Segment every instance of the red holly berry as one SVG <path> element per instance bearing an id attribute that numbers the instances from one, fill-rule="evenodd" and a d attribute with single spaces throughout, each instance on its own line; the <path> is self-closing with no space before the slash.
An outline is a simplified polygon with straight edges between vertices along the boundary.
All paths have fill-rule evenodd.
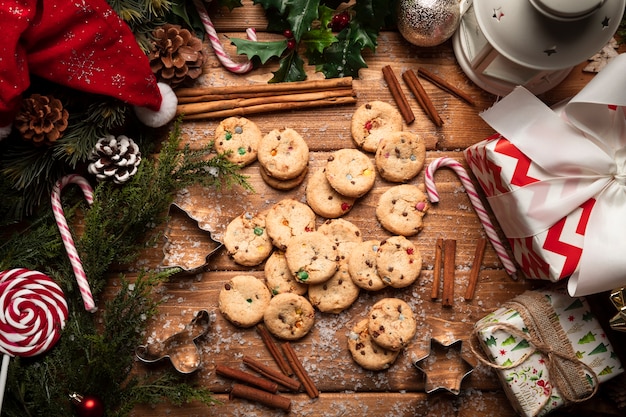
<path id="1" fill-rule="evenodd" d="M 290 51 L 291 50 L 295 49 L 296 45 L 296 43 L 295 39 L 291 38 L 292 39 L 288 39 L 287 43 L 287 47 Z"/>
<path id="2" fill-rule="evenodd" d="M 283 36 L 288 39 L 290 39 L 294 38 L 293 32 L 289 29 L 285 29 L 283 32 Z"/>
<path id="3" fill-rule="evenodd" d="M 332 31 L 339 32 L 345 28 L 349 24 L 350 20 L 350 16 L 348 12 L 344 11 L 333 16 L 329 25 Z"/>

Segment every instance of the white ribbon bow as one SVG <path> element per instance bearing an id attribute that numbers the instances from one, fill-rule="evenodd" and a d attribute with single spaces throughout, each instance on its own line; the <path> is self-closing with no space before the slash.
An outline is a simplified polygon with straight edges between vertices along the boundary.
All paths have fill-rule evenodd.
<path id="1" fill-rule="evenodd" d="M 486 122 L 530 158 L 539 169 L 542 180 L 488 199 L 495 212 L 508 213 L 507 207 L 519 207 L 524 216 L 509 216 L 499 222 L 508 238 L 517 238 L 533 236 L 545 230 L 592 198 L 596 200 L 588 220 L 580 263 L 568 281 L 568 290 L 571 296 L 581 296 L 614 289 L 626 284 L 626 120 L 625 116 L 626 96 L 626 53 L 615 58 L 583 89 L 559 111 L 552 110 L 524 88 L 519 87 L 491 108 L 480 115 Z"/>

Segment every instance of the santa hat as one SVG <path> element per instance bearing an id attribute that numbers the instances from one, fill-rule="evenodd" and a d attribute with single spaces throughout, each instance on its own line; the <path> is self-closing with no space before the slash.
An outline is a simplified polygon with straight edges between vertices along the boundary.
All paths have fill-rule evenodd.
<path id="1" fill-rule="evenodd" d="M 2 0 L 0 4 L 0 20 L 4 37 L 0 43 L 0 139 L 8 135 L 21 101 L 21 96 L 30 84 L 30 74 L 80 91 L 113 97 L 135 107 L 138 118 L 149 127 L 160 127 L 175 117 L 177 100 L 169 85 L 158 83 L 150 68 L 148 58 L 138 45 L 130 28 L 122 21 L 105 0 Z"/>

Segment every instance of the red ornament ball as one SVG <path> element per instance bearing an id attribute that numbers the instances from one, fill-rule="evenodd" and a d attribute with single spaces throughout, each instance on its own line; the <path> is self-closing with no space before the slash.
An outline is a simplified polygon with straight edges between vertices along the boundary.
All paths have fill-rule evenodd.
<path id="1" fill-rule="evenodd" d="M 104 414 L 104 406 L 101 400 L 96 397 L 87 395 L 85 396 L 75 393 L 69 396 L 75 407 L 75 410 L 78 417 L 102 417 Z"/>

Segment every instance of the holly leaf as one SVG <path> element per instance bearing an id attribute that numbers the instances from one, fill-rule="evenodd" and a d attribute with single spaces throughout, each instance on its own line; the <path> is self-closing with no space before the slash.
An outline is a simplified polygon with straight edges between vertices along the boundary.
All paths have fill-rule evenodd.
<path id="1" fill-rule="evenodd" d="M 327 47 L 322 54 L 313 54 L 308 56 L 311 64 L 316 65 L 317 70 L 323 72 L 326 78 L 338 78 L 347 76 L 358 77 L 358 72 L 360 68 L 366 68 L 367 64 L 361 54 L 361 45 L 352 41 L 351 28 L 340 32 L 336 42 Z"/>
<path id="2" fill-rule="evenodd" d="M 356 44 L 361 45 L 361 49 L 368 48 L 375 52 L 377 44 L 377 32 L 370 30 L 358 25 L 352 25 L 351 30 L 352 43 Z"/>
<path id="3" fill-rule="evenodd" d="M 361 25 L 379 31 L 385 24 L 386 19 L 390 16 L 395 7 L 394 6 L 395 2 L 391 2 L 387 0 L 370 0 L 360 1 L 362 0 L 356 2 L 354 6 L 355 16 L 355 20 L 359 21 Z"/>
<path id="4" fill-rule="evenodd" d="M 273 57 L 280 57 L 287 48 L 287 40 L 275 41 L 261 42 L 238 38 L 230 38 L 231 42 L 237 47 L 237 54 L 245 54 L 251 61 L 254 57 L 258 57 L 262 64 L 264 64 Z"/>
<path id="5" fill-rule="evenodd" d="M 229 11 L 231 11 L 235 8 L 238 7 L 242 7 L 243 5 L 240 0 L 218 0 L 218 3 L 220 7 L 227 7 Z"/>
<path id="6" fill-rule="evenodd" d="M 253 0 L 253 4 L 260 4 L 266 11 L 270 9 L 276 9 L 279 13 L 283 14 L 285 12 L 288 2 L 289 1 L 281 0 Z"/>
<path id="7" fill-rule="evenodd" d="M 275 72 L 273 72 L 274 76 L 269 82 L 272 83 L 285 82 L 304 81 L 307 77 L 304 68 L 304 62 L 295 51 L 291 52 L 280 60 L 279 69 Z"/>
<path id="8" fill-rule="evenodd" d="M 307 54 L 316 52 L 320 54 L 329 46 L 337 40 L 332 31 L 328 26 L 335 11 L 323 5 L 319 6 L 319 27 L 313 28 L 304 34 L 301 40 L 301 44 L 304 45 Z"/>
<path id="9" fill-rule="evenodd" d="M 300 41 L 304 33 L 308 32 L 313 21 L 317 19 L 320 0 L 287 0 L 288 7 L 287 9 L 288 13 L 286 19 L 289 23 L 296 42 Z"/>

